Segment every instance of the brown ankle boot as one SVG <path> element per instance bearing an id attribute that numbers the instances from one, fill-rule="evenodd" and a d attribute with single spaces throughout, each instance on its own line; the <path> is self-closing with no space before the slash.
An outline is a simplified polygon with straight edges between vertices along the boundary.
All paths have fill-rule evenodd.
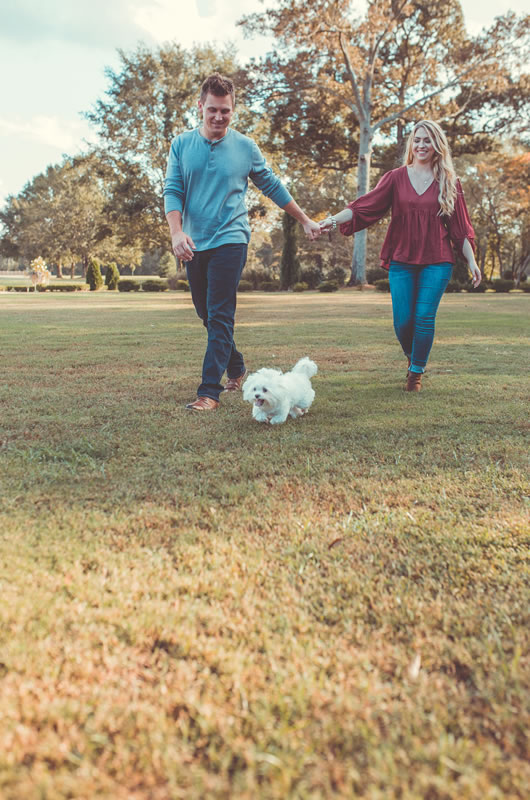
<path id="1" fill-rule="evenodd" d="M 420 392 L 421 388 L 422 373 L 413 372 L 409 371 L 407 377 L 406 391 L 413 392 Z"/>

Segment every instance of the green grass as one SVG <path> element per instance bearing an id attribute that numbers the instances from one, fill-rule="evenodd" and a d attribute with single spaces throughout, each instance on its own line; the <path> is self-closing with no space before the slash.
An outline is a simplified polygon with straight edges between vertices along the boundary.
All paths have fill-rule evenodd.
<path id="1" fill-rule="evenodd" d="M 229 798 L 267 800 L 344 798 L 454 800 L 526 797 L 530 778 L 528 754 L 529 707 L 528 430 L 528 297 L 447 295 L 439 311 L 437 337 L 421 394 L 404 393 L 405 362 L 393 337 L 389 296 L 348 290 L 335 295 L 241 295 L 236 339 L 252 369 L 272 364 L 287 369 L 304 354 L 317 361 L 316 400 L 308 416 L 276 427 L 256 424 L 240 395 L 224 397 L 218 412 L 195 416 L 182 407 L 195 396 L 206 337 L 186 294 L 0 294 L 2 361 L 0 386 L 0 797 L 6 800 Z"/>

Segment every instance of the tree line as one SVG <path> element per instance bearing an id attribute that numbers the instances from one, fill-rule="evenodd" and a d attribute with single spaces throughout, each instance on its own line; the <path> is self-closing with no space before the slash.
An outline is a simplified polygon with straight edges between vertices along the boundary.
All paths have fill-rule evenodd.
<path id="1" fill-rule="evenodd" d="M 478 262 L 486 277 L 511 270 L 516 277 L 528 268 L 530 257 L 528 122 L 529 75 L 524 70 L 530 37 L 530 15 L 504 14 L 477 37 L 467 33 L 459 0 L 369 0 L 365 15 L 358 18 L 352 0 L 280 0 L 274 8 L 241 19 L 244 34 L 272 33 L 276 49 L 264 58 L 240 64 L 234 47 L 197 46 L 187 50 L 173 42 L 154 49 L 141 46 L 131 52 L 119 51 L 119 69 L 107 71 L 107 92 L 86 115 L 99 134 L 99 145 L 80 157 L 67 157 L 30 181 L 18 195 L 9 197 L 1 215 L 0 255 L 26 262 L 41 255 L 61 273 L 94 257 L 152 271 L 161 261 L 167 271 L 169 240 L 163 210 L 162 194 L 167 156 L 172 137 L 197 124 L 196 105 L 198 88 L 207 73 L 217 70 L 232 77 L 238 86 L 236 127 L 254 138 L 304 207 L 317 218 L 371 189 L 382 172 L 399 165 L 407 132 L 418 117 L 436 118 L 448 134 L 477 234 Z M 248 269 L 281 272 L 284 286 L 294 280 L 297 262 L 325 272 L 341 267 L 351 271 L 350 284 L 365 282 L 367 266 L 376 266 L 383 225 L 356 235 L 353 242 L 337 237 L 309 245 L 299 239 L 269 202 L 251 188 L 248 197 L 253 236 Z"/>

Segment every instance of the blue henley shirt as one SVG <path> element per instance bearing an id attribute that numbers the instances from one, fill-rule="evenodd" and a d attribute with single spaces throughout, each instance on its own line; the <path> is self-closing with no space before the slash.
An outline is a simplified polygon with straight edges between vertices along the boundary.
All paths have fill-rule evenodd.
<path id="1" fill-rule="evenodd" d="M 248 243 L 250 239 L 250 229 L 245 201 L 249 178 L 265 195 L 282 208 L 292 200 L 292 196 L 268 166 L 256 143 L 248 137 L 230 128 L 222 139 L 215 141 L 208 140 L 196 129 L 178 135 L 171 144 L 167 168 L 164 192 L 165 213 L 176 210 L 182 213 L 183 229 L 192 239 L 198 252 L 229 243 Z"/>

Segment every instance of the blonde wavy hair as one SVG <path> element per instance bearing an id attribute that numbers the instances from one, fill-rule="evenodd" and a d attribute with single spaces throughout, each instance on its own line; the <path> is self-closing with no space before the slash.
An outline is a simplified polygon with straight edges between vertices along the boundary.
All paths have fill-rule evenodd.
<path id="1" fill-rule="evenodd" d="M 436 122 L 429 120 L 421 120 L 415 124 L 407 140 L 403 164 L 407 166 L 413 164 L 413 141 L 417 131 L 421 126 L 426 130 L 430 138 L 435 152 L 432 161 L 432 168 L 435 180 L 439 182 L 439 192 L 438 199 L 440 207 L 439 216 L 451 216 L 454 210 L 455 201 L 457 192 L 457 179 L 447 138 L 440 126 Z"/>

